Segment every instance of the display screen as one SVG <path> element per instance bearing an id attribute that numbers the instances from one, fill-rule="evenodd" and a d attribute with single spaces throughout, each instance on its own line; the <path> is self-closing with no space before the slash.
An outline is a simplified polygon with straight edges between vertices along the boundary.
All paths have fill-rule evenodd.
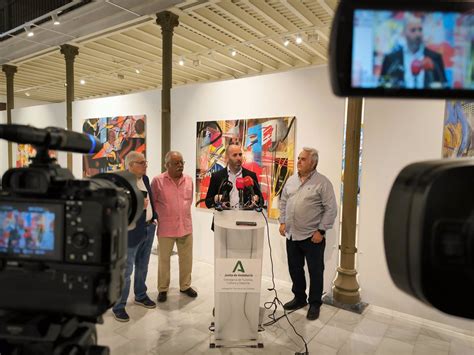
<path id="1" fill-rule="evenodd" d="M 23 258 L 53 260 L 58 260 L 61 258 L 63 229 L 63 205 L 52 205 L 36 204 L 36 205 L 16 203 L 2 203 L 0 206 L 0 256 L 5 254 L 9 256 Z"/>
<path id="2" fill-rule="evenodd" d="M 361 88 L 405 89 L 414 90 L 430 89 L 449 90 L 474 90 L 474 17 L 473 13 L 445 12 L 422 12 L 355 9 L 353 19 L 353 36 L 351 82 L 352 88 Z"/>

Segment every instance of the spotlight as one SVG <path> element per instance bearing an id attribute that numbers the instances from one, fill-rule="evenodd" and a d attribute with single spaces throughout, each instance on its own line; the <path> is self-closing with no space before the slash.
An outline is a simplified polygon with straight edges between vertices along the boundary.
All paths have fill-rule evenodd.
<path id="1" fill-rule="evenodd" d="M 31 25 L 26 25 L 24 28 L 25 32 L 26 32 L 28 37 L 30 37 L 34 36 L 34 33 L 31 28 Z"/>
<path id="2" fill-rule="evenodd" d="M 57 13 L 55 13 L 51 15 L 53 23 L 53 25 L 60 25 L 60 23 Z"/>
<path id="3" fill-rule="evenodd" d="M 85 85 L 86 83 L 87 82 L 83 79 L 81 79 L 80 82 L 81 85 Z"/>
<path id="4" fill-rule="evenodd" d="M 302 39 L 301 35 L 297 35 L 296 38 L 296 40 L 295 40 L 297 44 L 301 44 L 303 41 L 303 37 Z"/>
<path id="5" fill-rule="evenodd" d="M 185 61 L 184 63 L 184 57 L 180 57 L 179 62 L 178 60 L 178 64 L 181 66 L 184 66 Z"/>
<path id="6" fill-rule="evenodd" d="M 288 38 L 285 38 L 283 44 L 285 47 L 289 47 L 287 46 L 291 43 L 290 42 Z"/>
<path id="7" fill-rule="evenodd" d="M 138 74 L 140 74 L 141 71 L 137 68 L 136 70 L 135 68 L 135 73 Z"/>
<path id="8" fill-rule="evenodd" d="M 237 53 L 237 51 L 233 48 L 231 48 L 230 51 L 231 56 L 235 57 Z"/>
<path id="9" fill-rule="evenodd" d="M 25 96 L 30 97 L 30 93 L 29 92 L 25 92 Z"/>

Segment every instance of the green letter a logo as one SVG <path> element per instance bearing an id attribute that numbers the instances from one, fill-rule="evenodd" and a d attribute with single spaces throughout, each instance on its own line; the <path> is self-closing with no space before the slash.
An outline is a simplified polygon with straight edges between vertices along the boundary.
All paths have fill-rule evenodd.
<path id="1" fill-rule="evenodd" d="M 245 273 L 245 271 L 241 261 L 239 260 L 236 264 L 233 270 L 233 274 L 234 273 L 237 271 L 244 273 Z"/>

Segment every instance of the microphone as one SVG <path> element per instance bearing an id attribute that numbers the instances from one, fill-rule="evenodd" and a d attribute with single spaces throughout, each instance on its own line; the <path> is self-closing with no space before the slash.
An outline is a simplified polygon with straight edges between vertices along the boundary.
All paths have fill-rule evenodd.
<path id="1" fill-rule="evenodd" d="M 240 209 L 243 209 L 243 191 L 245 187 L 245 179 L 240 177 L 236 179 L 236 188 L 238 189 L 239 193 L 239 205 Z"/>
<path id="2" fill-rule="evenodd" d="M 244 179 L 244 184 L 246 189 L 247 188 L 250 192 L 250 200 L 252 203 L 253 196 L 255 195 L 254 188 L 254 181 L 250 176 L 246 176 Z M 260 203 L 260 199 L 255 205 L 255 210 L 259 212 L 261 211 Z"/>
<path id="3" fill-rule="evenodd" d="M 24 125 L 10 124 L 2 124 L 0 127 L 0 137 L 17 143 L 28 143 L 38 147 L 43 147 L 47 149 L 52 149 L 73 152 L 90 154 L 99 152 L 102 147 L 102 143 L 95 137 L 91 135 L 70 131 L 55 127 L 50 127 L 42 129 Z"/>
<path id="4" fill-rule="evenodd" d="M 421 70 L 423 70 L 423 62 L 417 59 L 416 59 L 412 61 L 411 66 L 411 71 L 412 73 L 415 77 L 420 74 Z"/>
<path id="5" fill-rule="evenodd" d="M 216 203 L 215 209 L 219 211 L 221 211 L 228 208 L 229 207 L 225 208 L 224 204 L 229 198 L 230 192 L 231 192 L 233 188 L 233 184 L 229 180 L 225 180 L 221 183 L 220 190 L 222 192 L 220 200 Z"/>

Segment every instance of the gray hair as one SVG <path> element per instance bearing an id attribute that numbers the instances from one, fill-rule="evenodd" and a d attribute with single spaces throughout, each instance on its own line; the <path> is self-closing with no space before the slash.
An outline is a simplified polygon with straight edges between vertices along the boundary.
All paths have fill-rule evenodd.
<path id="1" fill-rule="evenodd" d="M 130 166 L 131 163 L 136 161 L 141 158 L 145 158 L 143 154 L 136 151 L 130 151 L 125 158 L 125 168 L 128 170 Z"/>
<path id="2" fill-rule="evenodd" d="M 319 151 L 314 148 L 307 147 L 303 147 L 302 150 L 310 154 L 310 156 L 314 164 L 314 168 L 316 168 L 317 165 L 319 160 Z"/>
<path id="3" fill-rule="evenodd" d="M 173 154 L 177 154 L 178 155 L 182 158 L 183 158 L 182 154 L 180 152 L 176 151 L 170 151 L 166 153 L 165 158 L 165 166 L 167 166 L 171 159 L 171 157 Z"/>

